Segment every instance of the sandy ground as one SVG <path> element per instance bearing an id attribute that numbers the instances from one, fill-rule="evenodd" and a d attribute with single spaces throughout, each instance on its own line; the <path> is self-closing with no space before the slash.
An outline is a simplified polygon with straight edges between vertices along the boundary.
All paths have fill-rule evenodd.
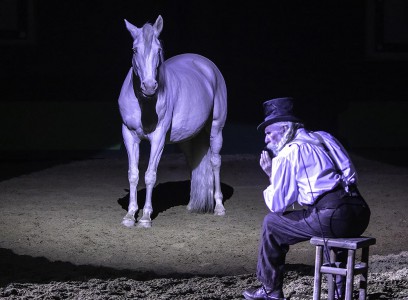
<path id="1" fill-rule="evenodd" d="M 221 174 L 226 216 L 219 217 L 208 214 L 191 214 L 186 209 L 189 192 L 189 178 L 184 159 L 180 154 L 170 153 L 163 156 L 159 167 L 158 180 L 153 199 L 153 227 L 149 229 L 127 228 L 121 225 L 128 200 L 127 159 L 125 155 L 95 156 L 91 159 L 68 161 L 56 164 L 44 162 L 38 170 L 18 176 L 4 176 L 0 182 L 0 299 L 210 299 L 241 299 L 242 289 L 259 284 L 255 277 L 255 272 L 260 226 L 267 209 L 262 199 L 262 192 L 268 182 L 258 165 L 258 157 L 254 155 L 224 155 Z M 360 176 L 360 189 L 372 209 L 371 222 L 365 234 L 376 238 L 378 243 L 370 248 L 369 299 L 408 299 L 408 228 L 407 223 L 408 167 L 395 166 L 352 155 Z M 287 271 L 285 279 L 285 294 L 292 299 L 311 299 L 313 291 L 314 248 L 307 241 L 292 247 L 287 258 Z M 145 189 L 141 183 L 139 190 L 139 207 L 143 206 Z M 141 179 L 146 167 L 146 159 L 141 160 Z"/>

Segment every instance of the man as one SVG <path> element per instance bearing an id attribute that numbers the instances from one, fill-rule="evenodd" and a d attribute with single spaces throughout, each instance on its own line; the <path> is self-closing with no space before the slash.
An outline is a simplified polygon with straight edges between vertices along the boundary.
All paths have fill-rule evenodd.
<path id="1" fill-rule="evenodd" d="M 357 175 L 354 167 L 345 149 L 334 137 L 324 131 L 312 132 L 305 129 L 301 121 L 293 113 L 293 98 L 276 98 L 263 103 L 265 119 L 257 128 L 265 132 L 266 151 L 262 151 L 260 159 L 260 166 L 268 176 L 270 180 L 270 184 L 264 192 L 264 200 L 271 212 L 265 216 L 261 232 L 257 269 L 257 277 L 262 284 L 261 288 L 251 288 L 244 291 L 243 296 L 247 299 L 284 299 L 283 288 L 283 283 L 285 259 L 289 246 L 309 239 L 313 236 L 336 237 L 356 237 L 361 235 L 368 226 L 370 215 L 370 209 L 357 190 Z M 343 298 L 345 277 L 337 276 L 336 280 L 337 284 L 336 295 L 338 299 Z M 304 208 L 300 210 L 286 210 L 296 202 Z M 346 257 L 346 253 L 337 252 L 339 260 L 344 261 Z"/>

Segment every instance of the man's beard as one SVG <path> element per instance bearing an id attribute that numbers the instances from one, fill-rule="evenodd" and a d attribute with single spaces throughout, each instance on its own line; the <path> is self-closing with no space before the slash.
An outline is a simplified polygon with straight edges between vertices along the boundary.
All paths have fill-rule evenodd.
<path id="1" fill-rule="evenodd" d="M 284 133 L 281 138 L 277 143 L 268 143 L 266 146 L 267 149 L 272 152 L 274 156 L 277 156 L 284 146 L 293 139 L 297 129 L 300 127 L 295 124 L 296 123 L 292 123 Z"/>
<path id="2" fill-rule="evenodd" d="M 281 141 L 282 142 L 284 138 L 282 137 L 278 143 L 268 143 L 266 146 L 266 148 L 270 151 L 268 152 L 272 152 L 274 157 L 278 155 L 278 154 L 282 147 L 283 149 L 283 145 L 281 145 Z"/>

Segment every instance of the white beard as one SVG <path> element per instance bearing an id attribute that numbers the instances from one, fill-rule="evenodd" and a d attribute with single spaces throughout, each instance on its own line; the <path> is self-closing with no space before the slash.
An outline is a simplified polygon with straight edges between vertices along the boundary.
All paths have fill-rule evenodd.
<path id="1" fill-rule="evenodd" d="M 286 140 L 283 135 L 279 142 L 275 143 L 269 143 L 267 144 L 267 148 L 275 155 L 273 156 L 277 156 L 280 151 L 283 147 L 286 142 L 283 142 Z"/>
<path id="2" fill-rule="evenodd" d="M 275 143 L 268 143 L 266 147 L 271 151 L 272 151 L 274 155 L 276 157 L 286 144 L 292 140 L 295 134 L 297 129 L 299 128 L 295 123 L 291 123 L 287 130 L 284 133 L 279 141 Z"/>

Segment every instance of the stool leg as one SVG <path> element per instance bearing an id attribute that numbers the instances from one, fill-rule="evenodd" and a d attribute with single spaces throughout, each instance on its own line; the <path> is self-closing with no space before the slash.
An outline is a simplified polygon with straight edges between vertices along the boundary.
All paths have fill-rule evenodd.
<path id="1" fill-rule="evenodd" d="M 335 298 L 335 289 L 336 291 L 335 282 L 335 276 L 332 274 L 327 274 L 328 290 L 328 300 L 334 300 Z M 334 266 L 336 262 L 337 259 L 335 249 L 331 248 L 333 249 L 330 249 L 330 260 L 329 262 L 330 266 Z"/>
<path id="2" fill-rule="evenodd" d="M 367 291 L 368 273 L 368 269 L 369 251 L 369 247 L 364 247 L 362 250 L 362 255 L 361 262 L 364 263 L 365 263 L 366 267 L 365 271 L 360 275 L 359 294 L 359 300 L 365 300 L 366 298 Z"/>
<path id="3" fill-rule="evenodd" d="M 323 258 L 322 255 L 323 251 L 323 247 L 318 245 L 316 247 L 315 267 L 314 285 L 313 300 L 320 300 L 321 290 L 321 271 L 320 273 Z"/>
<path id="4" fill-rule="evenodd" d="M 345 294 L 345 300 L 352 300 L 353 296 L 353 283 L 354 277 L 355 257 L 355 250 L 348 250 L 347 265 L 346 285 Z"/>

